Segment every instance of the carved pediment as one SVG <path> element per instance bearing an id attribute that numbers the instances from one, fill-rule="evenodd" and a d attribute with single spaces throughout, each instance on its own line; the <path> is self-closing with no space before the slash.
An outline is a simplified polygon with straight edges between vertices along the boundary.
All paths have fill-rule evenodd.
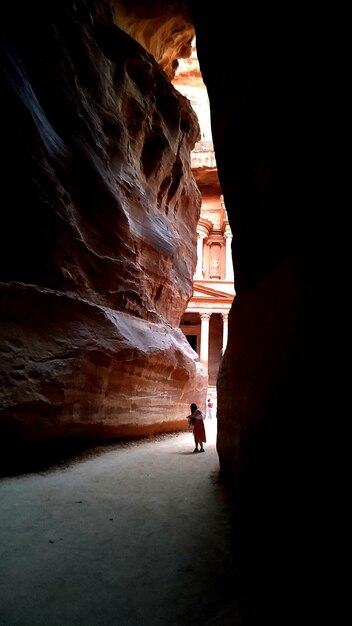
<path id="1" fill-rule="evenodd" d="M 210 299 L 221 299 L 221 300 L 225 299 L 232 302 L 234 296 L 230 293 L 228 293 L 219 289 L 213 288 L 206 285 L 202 285 L 198 283 L 194 283 L 194 287 L 193 298 Z"/>

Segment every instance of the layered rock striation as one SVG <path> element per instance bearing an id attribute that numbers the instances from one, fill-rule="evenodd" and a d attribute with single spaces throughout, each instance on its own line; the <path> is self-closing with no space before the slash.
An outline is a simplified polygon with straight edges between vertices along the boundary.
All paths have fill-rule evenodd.
<path id="1" fill-rule="evenodd" d="M 179 59 L 188 59 L 192 53 L 192 41 L 195 35 L 194 26 L 189 12 L 188 3 L 184 0 L 174 0 L 166 2 L 159 0 L 110 0 L 110 4 L 115 23 L 144 47 L 156 60 L 167 74 L 170 80 L 174 79 L 179 65 Z"/>
<path id="2" fill-rule="evenodd" d="M 190 153 L 200 134 L 197 119 L 187 99 L 176 91 L 155 59 L 116 25 L 105 2 L 78 2 L 44 6 L 38 1 L 25 8 L 20 23 L 11 7 L 5 13 L 2 58 L 2 133 L 5 162 L 3 170 L 3 194 L 8 199 L 1 218 L 0 430 L 4 446 L 15 441 L 32 441 L 82 432 L 94 432 L 94 437 L 139 435 L 183 429 L 190 402 L 204 402 L 207 382 L 206 372 L 177 325 L 192 294 L 192 280 L 196 262 L 196 226 L 200 211 L 200 194 L 191 172 Z"/>

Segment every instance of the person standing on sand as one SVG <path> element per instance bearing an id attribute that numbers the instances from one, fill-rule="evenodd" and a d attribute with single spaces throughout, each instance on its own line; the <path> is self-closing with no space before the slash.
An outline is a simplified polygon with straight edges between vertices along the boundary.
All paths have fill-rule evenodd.
<path id="1" fill-rule="evenodd" d="M 195 448 L 193 453 L 201 452 L 205 452 L 203 445 L 206 441 L 206 436 L 204 424 L 204 416 L 195 403 L 190 404 L 191 414 L 187 418 L 189 423 L 193 428 L 193 432 L 195 444 Z"/>
<path id="2" fill-rule="evenodd" d="M 212 415 L 213 403 L 211 399 L 212 398 L 208 398 L 207 403 L 207 417 L 211 419 L 212 419 L 213 416 Z"/>

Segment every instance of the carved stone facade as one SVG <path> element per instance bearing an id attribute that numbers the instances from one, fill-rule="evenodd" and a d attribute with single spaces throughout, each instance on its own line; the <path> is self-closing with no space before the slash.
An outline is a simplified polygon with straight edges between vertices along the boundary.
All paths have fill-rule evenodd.
<path id="1" fill-rule="evenodd" d="M 215 387 L 217 375 L 221 359 L 226 347 L 228 332 L 228 316 L 235 294 L 231 248 L 232 234 L 229 226 L 225 207 L 221 196 L 218 201 L 214 200 L 211 205 L 211 211 L 206 203 L 197 226 L 197 263 L 193 285 L 193 293 L 181 322 L 181 329 L 186 336 L 190 344 L 199 355 L 201 363 L 208 368 L 208 381 L 209 387 Z"/>
<path id="2" fill-rule="evenodd" d="M 233 266 L 231 249 L 232 241 L 232 234 L 217 174 L 217 170 L 212 139 L 208 95 L 199 70 L 194 40 L 192 48 L 192 54 L 187 60 L 181 60 L 174 84 L 190 101 L 198 117 L 201 133 L 201 140 L 196 143 L 192 153 L 191 167 L 202 196 L 201 214 L 197 227 L 197 264 L 194 276 L 192 297 L 182 318 L 180 328 L 186 336 L 191 346 L 199 355 L 201 363 L 208 369 L 208 386 L 214 388 L 221 359 L 226 347 L 228 332 L 228 315 L 235 295 Z"/>

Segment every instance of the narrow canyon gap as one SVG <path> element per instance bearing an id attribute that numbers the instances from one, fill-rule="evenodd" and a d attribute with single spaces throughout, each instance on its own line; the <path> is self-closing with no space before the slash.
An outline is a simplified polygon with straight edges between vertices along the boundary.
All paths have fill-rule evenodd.
<path id="1" fill-rule="evenodd" d="M 234 238 L 232 245 L 237 295 L 229 318 L 229 342 L 218 377 L 218 453 L 221 472 L 233 492 L 239 513 L 236 534 L 242 553 L 243 584 L 263 599 L 262 611 L 280 623 L 281 607 L 301 608 L 308 598 L 311 617 L 319 608 L 318 599 L 334 586 L 328 561 L 333 549 L 320 550 L 322 534 L 328 544 L 334 501 L 334 457 L 339 448 L 341 361 L 337 356 L 338 302 L 330 294 L 341 267 L 339 234 L 345 224 L 336 138 L 343 135 L 342 57 L 333 37 L 340 27 L 333 13 L 279 10 L 271 3 L 201 5 L 195 2 L 157 3 L 86 1 L 44 4 L 36 0 L 23 6 L 20 20 L 11 6 L 5 6 L 2 23 L 2 140 L 5 159 L 2 171 L 2 189 L 7 201 L 1 217 L 1 404 L 0 423 L 2 452 L 21 456 L 34 443 L 85 434 L 95 440 L 107 437 L 138 436 L 181 429 L 190 401 L 204 402 L 208 377 L 178 327 L 192 289 L 192 279 L 196 263 L 196 227 L 201 199 L 190 168 L 190 153 L 199 135 L 199 124 L 189 103 L 170 84 L 178 63 L 195 32 L 202 75 L 209 94 L 214 145 L 220 181 Z M 327 206 L 341 227 L 336 237 L 321 207 Z M 276 604 L 269 590 L 276 588 Z"/>

